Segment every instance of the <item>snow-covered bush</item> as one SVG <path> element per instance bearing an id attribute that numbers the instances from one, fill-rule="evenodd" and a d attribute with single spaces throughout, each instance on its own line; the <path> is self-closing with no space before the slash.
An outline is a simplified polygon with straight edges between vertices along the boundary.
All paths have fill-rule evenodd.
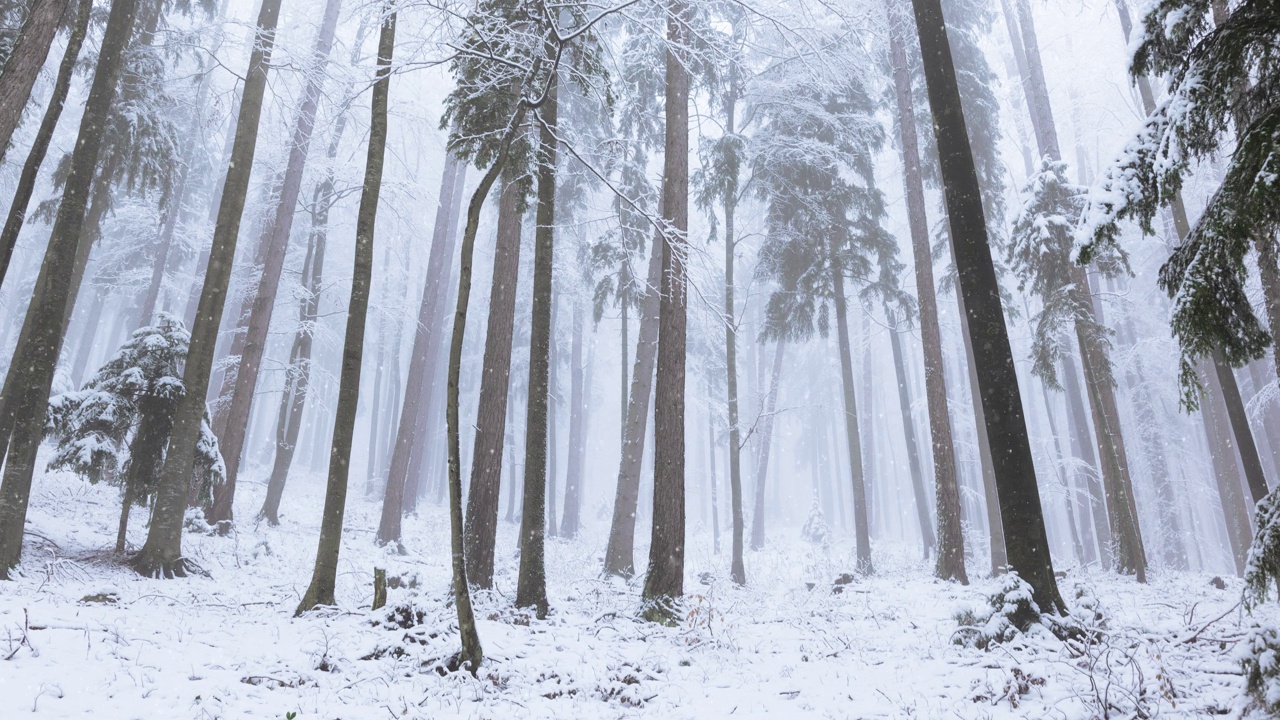
<path id="1" fill-rule="evenodd" d="M 1280 633 L 1277 629 L 1254 626 L 1237 649 L 1237 658 L 1241 663 L 1245 679 L 1246 701 L 1244 716 L 1280 717 Z"/>
<path id="2" fill-rule="evenodd" d="M 1270 586 L 1276 584 L 1280 597 L 1280 495 L 1274 489 L 1258 504 L 1256 515 L 1256 532 L 1249 550 L 1244 578 L 1245 584 L 1243 599 L 1246 608 L 1250 610 L 1261 605 L 1268 599 Z"/>
<path id="3" fill-rule="evenodd" d="M 1001 577 L 1001 584 L 995 592 L 987 597 L 987 606 L 983 608 L 970 608 L 957 612 L 954 617 L 960 627 L 952 638 L 956 644 L 984 649 L 994 644 L 1007 643 L 1040 623 L 1042 614 L 1033 599 L 1032 587 L 1012 571 Z"/>
<path id="4" fill-rule="evenodd" d="M 177 404 L 185 393 L 181 372 L 190 338 L 180 319 L 162 312 L 154 326 L 140 328 L 79 390 L 55 395 L 50 401 L 46 432 L 57 444 L 48 469 L 73 471 L 93 483 L 103 481 L 124 486 L 125 500 L 118 547 L 121 551 L 129 506 L 144 503 L 154 494 L 165 456 Z M 225 470 L 217 442 L 206 417 L 202 423 L 191 495 L 200 500 L 211 498 L 213 487 L 225 478 Z"/>
<path id="5" fill-rule="evenodd" d="M 831 537 L 831 530 L 826 520 L 816 492 L 815 491 L 811 504 L 808 517 L 801 531 L 802 538 L 815 545 L 824 546 L 829 544 Z"/>

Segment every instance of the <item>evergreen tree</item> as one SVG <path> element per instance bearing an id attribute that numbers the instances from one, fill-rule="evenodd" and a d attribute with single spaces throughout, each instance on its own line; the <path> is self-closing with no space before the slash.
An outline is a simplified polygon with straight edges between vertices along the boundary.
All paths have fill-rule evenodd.
<path id="1" fill-rule="evenodd" d="M 48 469 L 73 471 L 94 483 L 105 481 L 122 486 L 124 495 L 115 551 L 124 553 L 129 512 L 133 505 L 146 505 L 155 497 L 157 478 L 169 440 L 178 401 L 186 391 L 180 377 L 190 338 L 179 318 L 161 312 L 155 325 L 141 328 L 78 390 L 50 398 L 50 430 L 57 443 Z M 209 498 L 215 486 L 225 481 L 225 467 L 207 417 L 202 424 L 191 483 L 195 496 Z"/>

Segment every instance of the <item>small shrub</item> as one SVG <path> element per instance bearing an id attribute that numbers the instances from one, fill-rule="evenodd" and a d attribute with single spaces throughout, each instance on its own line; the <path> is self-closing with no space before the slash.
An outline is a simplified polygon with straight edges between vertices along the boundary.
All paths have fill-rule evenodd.
<path id="1" fill-rule="evenodd" d="M 958 612 L 954 617 L 960 626 L 952 640 L 957 644 L 986 650 L 990 645 L 1007 643 L 1041 622 L 1041 612 L 1032 597 L 1032 587 L 1011 570 L 1002 577 L 1000 588 L 987 598 L 987 607 L 978 609 L 968 608 Z"/>
<path id="2" fill-rule="evenodd" d="M 1245 680 L 1245 689 L 1247 701 L 1244 716 L 1248 716 L 1252 713 L 1265 717 L 1280 717 L 1280 633 L 1277 629 L 1254 626 L 1237 649 L 1237 658 L 1241 663 Z"/>

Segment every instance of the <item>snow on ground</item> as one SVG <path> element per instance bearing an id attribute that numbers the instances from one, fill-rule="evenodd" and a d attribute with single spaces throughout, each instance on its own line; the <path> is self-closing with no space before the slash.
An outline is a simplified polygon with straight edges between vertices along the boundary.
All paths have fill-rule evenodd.
<path id="1" fill-rule="evenodd" d="M 981 604 L 995 583 L 983 579 L 966 588 L 935 581 L 911 549 L 876 546 L 878 572 L 833 593 L 833 580 L 853 567 L 850 545 L 821 550 L 801 541 L 795 528 L 776 529 L 768 550 L 747 555 L 750 586 L 738 589 L 727 580 L 727 559 L 711 555 L 709 537 L 691 535 L 686 580 L 687 618 L 676 628 L 638 621 L 640 584 L 599 578 L 606 521 L 595 519 L 584 538 L 548 541 L 550 617 L 540 621 L 512 608 L 517 563 L 514 526 L 501 523 L 497 591 L 476 597 L 486 663 L 479 677 L 437 670 L 458 645 L 448 593 L 448 516 L 431 502 L 404 526 L 409 555 L 391 558 L 372 544 L 379 506 L 352 487 L 337 593 L 341 608 L 296 620 L 291 616 L 313 565 L 322 496 L 320 478 L 293 478 L 280 528 L 252 523 L 265 488 L 252 472 L 237 493 L 239 532 L 227 538 L 187 534 L 183 547 L 211 576 L 167 581 L 140 578 L 110 555 L 119 504 L 117 491 L 58 473 L 36 478 L 21 579 L 0 585 L 0 716 L 66 718 L 573 718 L 1073 718 L 1108 717 L 1202 718 L 1236 711 L 1243 682 L 1232 652 L 1250 618 L 1240 616 L 1238 580 L 1216 590 L 1207 575 L 1157 575 L 1148 587 L 1097 572 L 1072 571 L 1060 582 L 1065 596 L 1080 588 L 1100 602 L 1106 625 L 1103 642 L 1071 648 L 1044 634 L 983 652 L 953 644 L 956 610 Z M 411 607 L 415 625 L 408 628 L 370 609 L 373 567 L 420 580 L 417 590 L 391 589 L 388 606 Z M 135 510 L 131 546 L 144 538 L 145 511 Z M 1253 616 L 1274 626 L 1279 615 L 1272 606 Z M 115 602 L 92 602 L 91 595 L 115 596 Z"/>

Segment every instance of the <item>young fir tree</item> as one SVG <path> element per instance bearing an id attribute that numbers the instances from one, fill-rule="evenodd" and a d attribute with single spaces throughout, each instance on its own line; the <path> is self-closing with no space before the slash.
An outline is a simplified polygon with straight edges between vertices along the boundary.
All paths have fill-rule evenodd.
<path id="1" fill-rule="evenodd" d="M 141 328 L 78 390 L 50 398 L 50 432 L 57 444 L 48 469 L 73 471 L 94 483 L 106 481 L 123 487 L 123 502 L 115 550 L 124 553 L 130 510 L 135 505 L 146 505 L 155 497 L 157 477 L 166 452 L 178 400 L 186 392 L 181 379 L 181 365 L 185 362 L 190 336 L 178 318 L 161 312 L 155 325 Z M 207 417 L 202 424 L 191 483 L 194 494 L 206 499 L 225 478 L 225 467 Z"/>

